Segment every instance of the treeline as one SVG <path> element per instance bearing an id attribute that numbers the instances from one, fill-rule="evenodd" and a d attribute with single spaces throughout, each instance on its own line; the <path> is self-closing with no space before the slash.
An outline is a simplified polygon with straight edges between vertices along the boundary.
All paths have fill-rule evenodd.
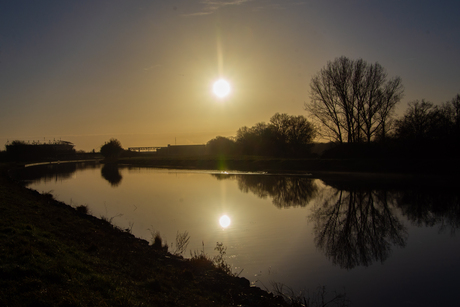
<path id="1" fill-rule="evenodd" d="M 452 100 L 438 105 L 432 103 L 424 100 L 411 102 L 408 109 L 402 118 L 396 120 L 394 131 L 392 137 L 397 143 L 403 154 L 415 157 L 429 157 L 431 156 L 458 157 L 460 153 L 460 94 L 458 94 Z"/>
<path id="2" fill-rule="evenodd" d="M 384 138 L 375 138 L 370 142 L 338 143 L 332 149 L 325 151 L 322 155 L 323 158 L 345 158 L 349 159 L 356 158 L 404 159 L 427 159 L 458 158 L 460 155 L 460 94 L 458 94 L 450 101 L 437 105 L 424 100 L 410 102 L 407 110 L 401 117 L 393 119 L 390 130 L 386 133 Z"/>
<path id="3" fill-rule="evenodd" d="M 404 92 L 401 77 L 388 78 L 384 68 L 378 63 L 370 64 L 361 59 L 351 60 L 346 57 L 341 57 L 330 62 L 313 77 L 310 83 L 310 102 L 303 105 L 309 117 L 276 113 L 270 119 L 268 123 L 260 122 L 251 127 L 244 126 L 238 129 L 235 137 L 226 137 L 218 136 L 206 143 L 206 153 L 214 155 L 243 155 L 266 156 L 284 158 L 308 158 L 317 157 L 312 152 L 315 138 L 319 136 L 324 140 L 329 140 L 331 145 L 321 154 L 321 158 L 335 159 L 339 158 L 358 159 L 378 158 L 393 159 L 405 158 L 420 159 L 458 158 L 460 154 L 460 93 L 450 101 L 437 105 L 424 100 L 411 102 L 405 113 L 399 118 L 395 116 L 395 108 L 402 98 Z M 19 141 L 6 145 L 6 155 L 18 160 L 25 160 L 49 158 L 74 151 L 73 144 L 67 142 L 50 144 L 29 144 Z M 137 155 L 123 149 L 119 141 L 114 138 L 102 145 L 100 153 L 107 159 L 115 161 L 118 157 Z M 5 152 L 0 152 L 0 159 L 5 156 Z"/>
<path id="4" fill-rule="evenodd" d="M 217 137 L 207 143 L 208 152 L 212 154 L 256 155 L 278 157 L 292 157 L 307 158 L 312 157 L 311 150 L 315 138 L 318 134 L 323 140 L 330 140 L 331 148 L 322 153 L 321 158 L 348 158 L 352 159 L 387 158 L 457 158 L 460 153 L 460 93 L 450 101 L 437 105 L 424 100 L 411 102 L 404 115 L 399 118 L 395 116 L 395 108 L 405 94 L 401 77 L 389 77 L 384 68 L 378 63 L 371 64 L 361 59 L 355 61 L 343 56 L 331 61 L 312 78 L 310 84 L 310 102 L 304 105 L 309 118 L 276 113 L 268 123 L 258 123 L 252 127 L 241 127 L 234 138 Z"/>
<path id="5" fill-rule="evenodd" d="M 258 123 L 251 127 L 246 126 L 239 128 L 235 137 L 230 138 L 219 136 L 209 141 L 206 146 L 208 154 L 233 155 L 250 155 L 280 157 L 304 157 L 309 155 L 313 141 L 316 136 L 316 127 L 303 116 L 293 116 L 277 113 L 271 118 L 269 123 L 262 122 Z"/>
<path id="6" fill-rule="evenodd" d="M 361 59 L 352 60 L 342 56 L 330 62 L 313 77 L 310 83 L 310 95 L 311 101 L 304 106 L 309 113 L 321 136 L 340 145 L 323 155 L 329 158 L 425 158 L 458 157 L 460 144 L 460 95 L 455 96 L 451 101 L 438 105 L 423 100 L 411 102 L 408 109 L 401 118 L 394 118 L 395 107 L 403 97 L 403 90 L 401 77 L 388 78 L 387 73 L 379 63 L 370 64 Z"/>
<path id="7" fill-rule="evenodd" d="M 321 158 L 346 158 L 350 159 L 377 158 L 457 158 L 460 153 L 460 94 L 457 94 L 452 100 L 438 105 L 424 100 L 411 102 L 405 113 L 399 118 L 392 117 L 388 122 L 385 133 L 377 135 L 369 141 L 367 137 L 359 142 L 355 139 L 349 142 L 332 142 L 330 148 L 322 153 Z M 208 154 L 229 155 L 250 155 L 278 157 L 311 158 L 317 156 L 311 152 L 314 138 L 323 131 L 324 127 L 314 125 L 303 116 L 292 116 L 285 114 L 276 113 L 268 123 L 260 122 L 251 127 L 242 127 L 237 130 L 236 137 L 225 137 L 219 136 L 207 142 L 207 150 Z"/>

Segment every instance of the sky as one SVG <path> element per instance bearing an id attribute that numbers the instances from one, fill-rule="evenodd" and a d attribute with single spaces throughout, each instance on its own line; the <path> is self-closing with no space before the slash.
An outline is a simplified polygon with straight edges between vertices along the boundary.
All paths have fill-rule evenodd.
<path id="1" fill-rule="evenodd" d="M 268 121 L 276 112 L 309 117 L 303 106 L 310 101 L 310 79 L 329 62 L 340 56 L 381 64 L 390 77 L 401 77 L 405 88 L 404 97 L 396 109 L 398 115 L 402 115 L 411 101 L 424 99 L 437 104 L 451 100 L 460 90 L 460 1 L 390 0 L 175 0 L 39 1 L 4 0 L 0 2 L 0 147 L 14 140 L 49 142 L 55 140 L 73 141 L 77 150 L 97 150 L 111 138 L 116 138 L 126 147 L 203 144 L 217 136 L 234 136 L 240 127 Z M 230 82 L 231 92 L 224 99 L 212 93 L 213 82 L 221 78 Z"/>

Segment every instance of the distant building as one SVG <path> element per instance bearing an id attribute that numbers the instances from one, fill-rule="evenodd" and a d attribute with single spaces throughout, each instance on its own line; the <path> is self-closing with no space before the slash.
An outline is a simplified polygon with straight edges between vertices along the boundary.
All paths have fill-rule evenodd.
<path id="1" fill-rule="evenodd" d="M 74 146 L 76 146 L 72 143 L 67 141 L 57 141 L 53 143 L 48 145 L 47 143 L 45 146 L 49 146 L 57 153 L 73 153 L 74 151 Z"/>
<path id="2" fill-rule="evenodd" d="M 64 155 L 73 154 L 75 153 L 74 144 L 70 142 L 64 141 L 57 141 L 46 143 L 32 142 L 32 145 L 28 142 L 20 141 L 14 141 L 10 144 L 6 145 L 6 149 L 7 155 L 10 160 L 23 161 L 30 160 L 51 159 L 55 159 L 60 157 Z"/>
<path id="3" fill-rule="evenodd" d="M 168 146 L 157 149 L 157 154 L 160 155 L 180 155 L 184 156 L 189 155 L 201 155 L 205 154 L 206 145 L 169 145 L 168 143 Z"/>

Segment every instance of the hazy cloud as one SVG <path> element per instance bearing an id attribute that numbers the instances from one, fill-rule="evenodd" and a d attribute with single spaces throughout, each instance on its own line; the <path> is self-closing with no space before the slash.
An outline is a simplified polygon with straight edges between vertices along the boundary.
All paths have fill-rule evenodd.
<path id="1" fill-rule="evenodd" d="M 286 0 L 282 1 L 276 0 L 267 0 L 265 1 L 258 1 L 259 5 L 253 8 L 254 11 L 264 10 L 271 9 L 276 9 L 281 10 L 286 9 L 293 6 L 306 4 L 306 1 L 298 0 Z"/>
<path id="2" fill-rule="evenodd" d="M 219 9 L 225 6 L 238 5 L 253 1 L 255 0 L 203 0 L 199 2 L 202 6 L 202 8 L 200 11 L 188 14 L 184 14 L 188 16 L 193 16 L 208 15 L 213 13 Z"/>
<path id="3" fill-rule="evenodd" d="M 186 14 L 183 16 L 200 16 L 212 14 L 221 8 L 227 6 L 232 6 L 239 5 L 251 2 L 255 5 L 250 9 L 256 11 L 260 10 L 273 9 L 285 9 L 297 5 L 301 5 L 306 4 L 307 1 L 303 0 L 203 0 L 198 3 L 202 6 L 198 11 Z"/>

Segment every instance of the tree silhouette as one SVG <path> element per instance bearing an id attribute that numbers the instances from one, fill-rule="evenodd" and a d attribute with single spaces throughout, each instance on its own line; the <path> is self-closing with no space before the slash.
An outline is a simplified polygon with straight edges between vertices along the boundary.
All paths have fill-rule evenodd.
<path id="1" fill-rule="evenodd" d="M 378 136 L 382 138 L 387 133 L 388 125 L 395 107 L 402 97 L 403 91 L 401 78 L 396 77 L 387 81 L 387 75 L 383 67 L 379 63 L 369 64 L 362 59 L 351 60 L 343 56 L 327 64 L 322 70 L 313 77 L 310 84 L 311 92 L 311 104 L 305 104 L 305 109 L 311 113 L 317 120 L 322 128 L 323 135 L 341 143 L 356 143 L 365 141 L 370 142 Z"/>
<path id="2" fill-rule="evenodd" d="M 106 158 L 115 158 L 119 156 L 124 150 L 120 143 L 121 142 L 116 139 L 112 138 L 109 142 L 107 142 L 102 146 L 101 147 L 100 151 L 102 155 Z"/>
<path id="3" fill-rule="evenodd" d="M 442 155 L 448 155 L 456 157 L 459 152 L 460 142 L 459 128 L 460 116 L 460 96 L 458 96 L 451 101 L 437 106 L 432 103 L 424 100 L 418 101 L 418 100 L 410 102 L 408 109 L 402 118 L 396 121 L 395 138 L 400 141 L 400 145 L 404 151 L 413 156 L 428 156 L 432 157 Z"/>
<path id="4" fill-rule="evenodd" d="M 235 153 L 235 146 L 236 146 L 235 142 L 232 138 L 228 138 L 220 136 L 217 136 L 217 137 L 209 141 L 206 145 L 206 149 L 207 153 L 211 154 L 226 155 L 231 155 Z"/>
<path id="5" fill-rule="evenodd" d="M 303 116 L 290 116 L 286 114 L 277 113 L 271 117 L 269 127 L 273 131 L 273 135 L 277 138 L 279 144 L 284 147 L 286 153 L 297 156 L 305 153 L 309 146 L 313 141 L 316 135 L 316 130 L 312 123 L 311 123 Z"/>
<path id="6" fill-rule="evenodd" d="M 237 152 L 241 154 L 271 156 L 306 156 L 309 152 L 310 146 L 316 135 L 316 129 L 304 116 L 292 116 L 285 114 L 276 113 L 270 120 L 269 124 L 261 122 L 249 128 L 245 126 L 240 128 L 237 132 L 236 140 Z"/>
<path id="7" fill-rule="evenodd" d="M 455 141 L 460 144 L 460 94 L 458 94 L 451 100 L 450 104 L 452 109 L 451 115 L 452 113 L 452 118 L 454 123 L 455 129 Z"/>

